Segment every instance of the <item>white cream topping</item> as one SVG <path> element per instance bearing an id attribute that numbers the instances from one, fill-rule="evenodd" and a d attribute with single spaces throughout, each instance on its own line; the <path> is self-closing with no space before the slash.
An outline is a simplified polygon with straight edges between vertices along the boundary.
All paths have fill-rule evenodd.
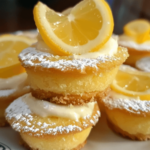
<path id="1" fill-rule="evenodd" d="M 135 38 L 128 36 L 124 35 L 120 35 L 122 36 L 119 36 L 119 45 L 131 48 L 141 51 L 139 50 L 143 50 L 150 51 L 150 41 L 147 41 L 141 44 L 137 43 L 134 39 Z"/>
<path id="2" fill-rule="evenodd" d="M 57 126 L 57 120 L 56 122 L 52 120 L 51 122 L 51 118 L 48 118 L 45 122 L 43 118 L 42 120 L 38 119 L 36 121 L 36 115 L 35 117 L 29 108 L 29 106 L 23 100 L 25 95 L 21 97 L 20 97 L 11 103 L 7 108 L 5 112 L 6 114 L 6 118 L 7 120 L 11 120 L 11 125 L 13 129 L 19 132 L 24 132 L 28 134 L 30 132 L 33 136 L 52 135 L 60 134 L 69 133 L 76 131 L 81 131 L 88 127 L 89 125 L 89 121 L 94 125 L 98 122 L 100 114 L 100 112 L 98 109 L 95 113 L 94 116 L 90 117 L 86 117 L 82 119 L 84 120 L 79 120 L 78 123 L 81 123 L 81 126 L 76 125 L 76 120 L 71 122 L 71 123 L 66 126 L 64 124 Z"/>
<path id="3" fill-rule="evenodd" d="M 71 56 L 72 59 L 77 59 L 90 58 L 90 59 L 94 58 L 98 58 L 99 56 L 103 57 L 104 56 L 113 56 L 116 52 L 117 54 L 118 44 L 117 40 L 116 38 L 112 38 L 112 37 L 105 43 L 107 44 L 103 44 L 105 45 L 101 47 L 99 51 L 95 52 L 90 52 L 79 55 L 74 54 L 72 55 Z M 36 49 L 37 50 L 42 52 L 46 52 L 51 54 L 56 55 L 54 51 L 53 51 L 45 44 L 40 35 L 38 35 L 38 42 L 34 45 Z"/>
<path id="4" fill-rule="evenodd" d="M 39 100 L 32 96 L 31 93 L 29 94 L 25 94 L 27 95 L 23 97 L 23 101 L 27 104 L 29 108 L 33 113 L 42 117 L 53 116 L 65 118 L 68 118 L 74 120 L 79 120 L 79 118 L 82 118 L 91 117 L 93 112 L 94 107 L 96 102 L 90 102 L 82 106 L 75 106 L 71 105 L 67 106 L 57 105 L 53 103 L 42 100 Z"/>
<path id="5" fill-rule="evenodd" d="M 25 73 L 21 73 L 21 74 L 14 76 L 13 76 L 9 78 L 4 79 L 6 78 L 0 78 L 0 90 L 9 89 L 15 89 L 20 86 L 22 86 L 22 83 L 23 85 L 26 81 L 27 83 L 27 74 Z"/>
<path id="6" fill-rule="evenodd" d="M 124 109 L 131 113 L 138 114 L 144 114 L 145 116 L 145 113 L 150 112 L 150 101 L 148 100 L 140 100 L 140 98 L 138 97 L 131 97 L 116 93 L 117 92 L 112 91 L 108 97 L 103 99 L 103 101 L 106 107 L 108 107 L 110 109 Z"/>
<path id="7" fill-rule="evenodd" d="M 72 58 L 75 59 L 90 58 L 98 58 L 99 56 L 103 57 L 104 56 L 113 56 L 116 52 L 117 54 L 118 45 L 117 40 L 113 38 L 110 38 L 106 44 L 102 47 L 101 47 L 99 51 L 95 52 L 91 52 L 79 55 L 77 55 L 73 54 Z"/>
<path id="8" fill-rule="evenodd" d="M 23 91 L 26 92 L 24 91 L 28 92 L 30 91 L 30 87 L 28 86 L 27 75 L 26 73 L 23 73 L 9 78 L 3 79 L 5 78 L 0 78 L 0 97 L 7 97 L 14 94 L 18 93 L 22 93 Z"/>

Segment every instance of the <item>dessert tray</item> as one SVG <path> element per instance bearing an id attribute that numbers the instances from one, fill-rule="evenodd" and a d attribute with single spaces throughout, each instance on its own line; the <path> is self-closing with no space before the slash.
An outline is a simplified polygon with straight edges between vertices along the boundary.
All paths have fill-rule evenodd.
<path id="1" fill-rule="evenodd" d="M 105 115 L 101 114 L 104 116 L 100 118 L 99 122 L 93 129 L 89 137 L 88 138 L 87 143 L 83 149 L 81 150 L 111 150 L 136 150 L 149 150 L 150 145 L 150 141 L 143 142 L 139 141 L 133 141 L 122 137 L 116 134 L 108 128 Z M 19 144 L 20 138 L 18 133 L 11 129 L 11 127 L 3 127 L 1 128 L 0 129 L 0 150 L 26 150 L 25 148 L 20 145 Z"/>

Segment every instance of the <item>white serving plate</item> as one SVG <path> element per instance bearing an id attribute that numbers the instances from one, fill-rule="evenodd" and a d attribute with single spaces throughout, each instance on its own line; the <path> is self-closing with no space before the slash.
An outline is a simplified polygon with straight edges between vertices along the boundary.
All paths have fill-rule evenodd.
<path id="1" fill-rule="evenodd" d="M 83 149 L 81 150 L 149 150 L 150 148 L 150 141 L 140 142 L 142 141 L 134 141 L 127 139 L 124 138 L 116 134 L 109 129 L 107 125 L 105 116 L 103 115 L 99 122 L 93 129 L 87 141 L 87 143 Z M 4 128 L 0 128 L 0 145 L 4 144 L 10 148 L 4 149 L 5 150 L 26 150 L 26 149 L 19 145 L 20 138 L 18 133 L 13 130 L 9 127 L 2 127 Z M 1 148 L 0 146 L 0 150 L 4 150 Z"/>

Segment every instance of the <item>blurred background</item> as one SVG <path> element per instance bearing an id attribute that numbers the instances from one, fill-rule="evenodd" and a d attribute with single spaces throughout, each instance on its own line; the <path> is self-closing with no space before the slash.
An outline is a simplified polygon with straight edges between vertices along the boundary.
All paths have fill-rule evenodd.
<path id="1" fill-rule="evenodd" d="M 39 1 L 37 0 L 0 0 L 0 33 L 4 33 L 13 32 L 19 30 L 27 30 L 34 29 L 36 28 L 34 22 L 33 17 L 33 13 L 32 13 L 34 5 Z M 114 17 L 115 24 L 114 33 L 116 34 L 120 34 L 122 33 L 122 29 L 124 25 L 125 24 L 133 19 L 142 18 L 150 19 L 150 0 L 107 0 L 110 5 L 111 6 Z M 57 11 L 62 11 L 69 7 L 73 6 L 81 0 L 41 0 L 41 1 Z"/>

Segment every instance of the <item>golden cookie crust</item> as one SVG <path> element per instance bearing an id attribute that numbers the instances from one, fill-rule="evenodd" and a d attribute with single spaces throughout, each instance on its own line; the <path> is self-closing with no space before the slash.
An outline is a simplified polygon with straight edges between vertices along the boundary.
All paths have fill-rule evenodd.
<path id="1" fill-rule="evenodd" d="M 82 105 L 86 103 L 95 101 L 100 100 L 104 98 L 109 94 L 111 90 L 109 86 L 108 88 L 107 88 L 103 91 L 97 92 L 85 93 L 81 95 L 64 95 L 51 92 L 45 92 L 44 90 L 36 89 L 37 90 L 31 89 L 31 91 L 32 95 L 38 99 L 44 100 L 54 103 L 64 105 L 71 105 L 69 104 L 76 105 Z"/>
<path id="2" fill-rule="evenodd" d="M 145 141 L 150 140 L 150 135 L 137 134 L 133 135 L 134 134 L 129 134 L 128 132 L 124 131 L 117 126 L 112 123 L 108 117 L 107 119 L 107 123 L 110 128 L 115 132 L 121 135 L 126 138 L 128 138 L 134 140 Z"/>
<path id="3" fill-rule="evenodd" d="M 27 149 L 30 150 L 41 150 L 39 149 L 30 148 L 28 144 L 22 139 L 21 138 L 20 145 L 21 145 Z M 87 141 L 84 141 L 84 142 L 80 144 L 75 148 L 71 149 L 74 150 L 81 150 L 79 149 L 83 148 Z"/>

